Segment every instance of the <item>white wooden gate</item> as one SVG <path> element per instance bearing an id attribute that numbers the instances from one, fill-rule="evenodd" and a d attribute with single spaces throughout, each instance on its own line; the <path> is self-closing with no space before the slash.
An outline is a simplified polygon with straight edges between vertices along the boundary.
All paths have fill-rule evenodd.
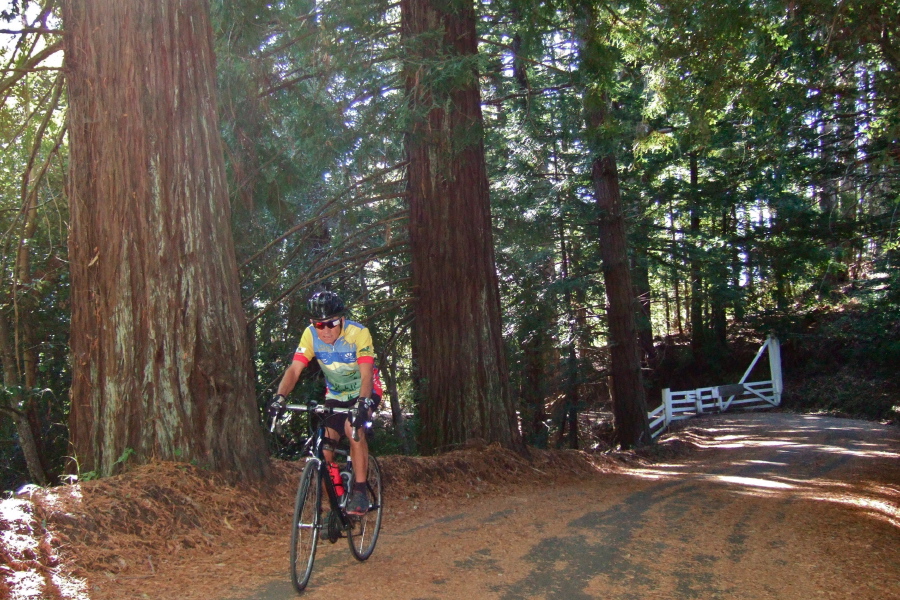
<path id="1" fill-rule="evenodd" d="M 660 435 L 672 421 L 685 419 L 706 413 L 721 412 L 733 407 L 739 407 L 745 409 L 761 409 L 780 405 L 783 387 L 781 367 L 780 346 L 778 339 L 770 335 L 760 348 L 750 365 L 738 383 L 727 385 L 674 392 L 667 388 L 662 390 L 662 404 L 654 410 L 648 413 L 651 433 L 654 438 Z M 768 350 L 770 373 L 770 380 L 748 382 L 746 381 L 766 350 Z"/>

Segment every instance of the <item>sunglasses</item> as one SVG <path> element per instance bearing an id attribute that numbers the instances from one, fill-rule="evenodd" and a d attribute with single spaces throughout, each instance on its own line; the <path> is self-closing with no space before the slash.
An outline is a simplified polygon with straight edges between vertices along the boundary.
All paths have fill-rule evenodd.
<path id="1" fill-rule="evenodd" d="M 318 322 L 314 322 L 313 324 L 316 329 L 322 330 L 326 328 L 332 329 L 340 325 L 342 319 L 338 318 L 336 319 Z"/>

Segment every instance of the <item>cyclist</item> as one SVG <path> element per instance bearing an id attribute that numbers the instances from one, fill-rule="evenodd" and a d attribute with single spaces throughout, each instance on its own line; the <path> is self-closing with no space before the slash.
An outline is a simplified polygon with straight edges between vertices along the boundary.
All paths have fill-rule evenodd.
<path id="1" fill-rule="evenodd" d="M 350 441 L 350 456 L 353 464 L 354 482 L 346 507 L 348 515 L 364 515 L 369 508 L 366 486 L 368 463 L 368 449 L 365 430 L 359 431 L 358 441 L 353 441 L 352 428 L 363 428 L 381 399 L 382 389 L 374 364 L 374 350 L 370 331 L 363 325 L 345 318 L 345 304 L 335 292 L 321 291 L 312 295 L 308 301 L 310 325 L 304 330 L 291 364 L 286 370 L 268 410 L 270 417 L 279 417 L 284 413 L 287 395 L 293 390 L 302 372 L 314 357 L 318 360 L 326 379 L 325 405 L 332 407 L 349 407 L 355 404 L 360 410 L 351 424 L 346 413 L 328 416 L 325 422 L 327 442 L 325 449 L 325 459 L 333 462 L 333 450 L 343 433 Z"/>

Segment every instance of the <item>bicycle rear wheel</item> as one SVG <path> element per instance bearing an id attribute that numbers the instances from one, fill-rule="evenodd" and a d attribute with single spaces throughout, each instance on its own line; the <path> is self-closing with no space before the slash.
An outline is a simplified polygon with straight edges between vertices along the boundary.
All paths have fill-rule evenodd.
<path id="1" fill-rule="evenodd" d="M 383 507 L 382 480 L 380 468 L 377 459 L 370 454 L 368 459 L 367 490 L 370 507 L 366 514 L 358 517 L 349 515 L 351 526 L 348 532 L 348 540 L 352 554 L 358 561 L 364 561 L 372 554 L 379 535 L 382 517 Z"/>
<path id="2" fill-rule="evenodd" d="M 292 582 L 297 592 L 302 592 L 309 580 L 313 565 L 321 523 L 321 476 L 319 470 L 319 462 L 312 460 L 306 464 L 301 476 L 295 503 L 290 553 Z"/>

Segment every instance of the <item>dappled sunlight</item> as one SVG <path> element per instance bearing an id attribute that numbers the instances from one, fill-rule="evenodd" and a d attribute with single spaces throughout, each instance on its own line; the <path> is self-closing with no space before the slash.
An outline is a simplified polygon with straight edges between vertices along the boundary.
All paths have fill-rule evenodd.
<path id="1" fill-rule="evenodd" d="M 863 458 L 886 458 L 895 459 L 900 458 L 900 453 L 883 450 L 857 450 L 834 446 L 811 446 L 822 452 L 846 455 L 855 456 Z"/>
<path id="2" fill-rule="evenodd" d="M 85 580 L 71 576 L 61 571 L 52 534 L 37 523 L 33 515 L 34 505 L 31 499 L 11 498 L 0 501 L 0 545 L 8 555 L 9 561 L 0 568 L 0 574 L 10 591 L 10 599 L 15 600 L 52 598 L 63 598 L 67 600 L 89 600 Z M 44 506 L 56 506 L 54 491 L 43 496 Z"/>
<path id="3" fill-rule="evenodd" d="M 713 484 L 727 493 L 776 501 L 799 500 L 851 509 L 855 515 L 874 519 L 900 529 L 900 484 L 893 481 L 900 478 L 900 439 L 895 430 L 876 424 L 865 426 L 854 423 L 834 423 L 828 417 L 810 416 L 792 417 L 801 424 L 784 428 L 775 414 L 765 420 L 754 415 L 741 422 L 722 417 L 723 423 L 705 422 L 673 434 L 676 439 L 689 443 L 702 452 L 715 452 L 716 460 L 705 454 L 703 460 L 694 462 L 690 456 L 682 463 L 627 469 L 626 474 L 640 479 L 667 480 L 692 487 L 698 482 Z"/>
<path id="4" fill-rule="evenodd" d="M 710 476 L 709 479 L 722 482 L 752 487 L 779 489 L 796 489 L 795 485 L 759 478 L 720 475 Z"/>
<path id="5" fill-rule="evenodd" d="M 667 471 L 658 469 L 646 468 L 633 468 L 631 469 L 623 469 L 623 472 L 627 474 L 638 478 L 652 480 L 660 480 L 691 475 L 691 473 L 683 471 Z"/>
<path id="6" fill-rule="evenodd" d="M 0 543 L 6 548 L 18 555 L 23 555 L 36 552 L 38 542 L 31 536 L 30 515 L 30 509 L 31 503 L 26 500 L 16 499 L 10 499 L 0 502 L 0 522 L 3 522 L 3 528 L 0 532 Z"/>
<path id="7" fill-rule="evenodd" d="M 625 474 L 639 479 L 659 481 L 670 480 L 689 484 L 693 481 L 704 481 L 722 485 L 722 489 L 738 495 L 777 500 L 798 499 L 814 502 L 823 502 L 855 509 L 861 514 L 900 528 L 900 489 L 891 485 L 864 482 L 852 483 L 830 479 L 788 477 L 777 474 L 780 469 L 792 467 L 789 463 L 751 459 L 730 463 L 729 467 L 737 467 L 734 473 L 739 473 L 742 465 L 757 467 L 773 467 L 766 472 L 748 476 L 737 474 L 716 474 L 704 473 L 702 468 L 691 470 L 688 465 L 655 465 L 650 468 L 630 468 L 621 470 Z M 885 452 L 878 455 L 881 459 Z"/>
<path id="8" fill-rule="evenodd" d="M 895 527 L 900 528 L 900 506 L 887 501 L 854 494 L 819 494 L 811 493 L 803 496 L 806 500 L 818 501 L 841 505 L 859 510 L 865 515 L 876 518 Z"/>
<path id="9" fill-rule="evenodd" d="M 725 443 L 714 442 L 708 446 L 725 449 L 730 449 L 752 447 L 780 447 L 799 446 L 799 444 L 785 440 L 768 440 L 747 438 L 739 442 Z"/>

